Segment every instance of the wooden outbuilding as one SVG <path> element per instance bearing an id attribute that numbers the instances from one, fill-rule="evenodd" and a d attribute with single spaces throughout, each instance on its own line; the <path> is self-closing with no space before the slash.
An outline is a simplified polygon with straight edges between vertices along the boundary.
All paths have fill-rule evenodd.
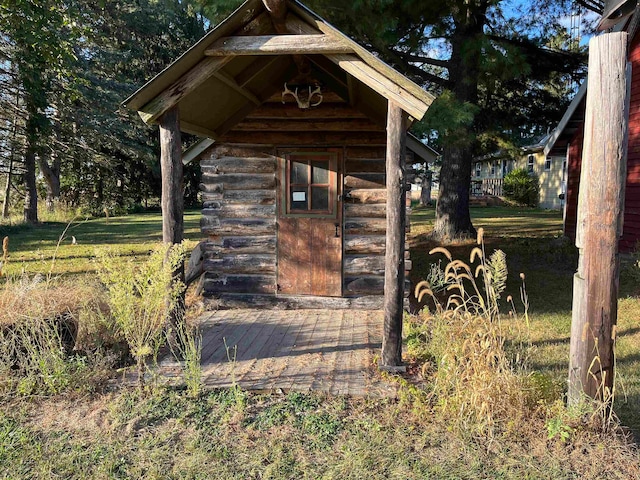
<path id="1" fill-rule="evenodd" d="M 220 307 L 337 308 L 384 308 L 385 316 L 382 363 L 387 366 L 400 365 L 400 342 L 405 276 L 410 263 L 406 248 L 408 165 L 433 160 L 434 152 L 406 133 L 412 122 L 423 117 L 434 97 L 384 63 L 296 0 L 249 0 L 166 69 L 124 102 L 127 107 L 138 111 L 145 122 L 159 124 L 161 133 L 163 188 L 163 237 L 166 242 L 182 241 L 182 162 L 199 158 L 202 170 L 204 251 L 204 294 Z M 182 155 L 179 131 L 195 134 L 206 138 Z"/>
<path id="2" fill-rule="evenodd" d="M 628 151 L 626 161 L 626 179 L 624 187 L 624 224 L 618 247 L 620 252 L 632 252 L 640 241 L 640 11 L 636 11 L 634 15 L 616 26 L 615 31 L 624 31 L 628 33 L 628 61 L 631 65 L 630 97 L 628 133 Z M 545 155 L 566 155 L 568 169 L 566 199 L 564 217 L 564 234 L 575 241 L 579 222 L 578 217 L 578 202 L 583 156 L 585 110 L 588 82 L 588 77 L 579 89 L 545 148 Z"/>

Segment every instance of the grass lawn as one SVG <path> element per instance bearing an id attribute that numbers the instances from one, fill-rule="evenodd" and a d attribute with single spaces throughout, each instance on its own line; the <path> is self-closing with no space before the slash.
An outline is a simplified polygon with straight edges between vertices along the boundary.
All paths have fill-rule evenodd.
<path id="1" fill-rule="evenodd" d="M 77 219 L 68 224 L 59 222 L 45 222 L 37 226 L 19 225 L 14 226 L 0 225 L 0 239 L 9 236 L 9 261 L 4 270 L 8 275 L 16 275 L 23 271 L 32 274 L 37 273 L 61 275 L 70 275 L 96 272 L 93 260 L 98 249 L 111 248 L 115 254 L 134 257 L 148 254 L 151 249 L 162 240 L 162 220 L 159 212 L 107 218 Z M 199 226 L 200 210 L 190 210 L 185 212 L 185 239 L 188 247 L 194 247 L 202 237 Z M 65 234 L 58 248 L 58 243 L 64 232 Z M 72 245 L 73 237 L 76 243 Z"/>
<path id="2" fill-rule="evenodd" d="M 500 434 L 484 437 L 455 430 L 450 419 L 438 414 L 437 406 L 406 389 L 398 401 L 361 399 L 293 393 L 263 395 L 234 389 L 205 392 L 192 399 L 183 391 L 156 388 L 146 392 L 127 390 L 102 392 L 80 382 L 70 392 L 53 396 L 0 395 L 0 478 L 110 478 L 367 479 L 482 478 L 529 479 L 640 479 L 640 456 L 637 449 L 629 448 L 612 434 L 593 434 L 583 424 L 583 417 L 574 416 L 570 428 L 566 423 L 566 412 L 560 401 L 548 408 L 558 410 L 557 432 L 570 434 L 549 437 L 547 417 L 535 414 L 521 422 L 517 432 L 508 432 L 509 421 Z M 567 377 L 572 281 L 577 255 L 573 246 L 560 240 L 562 219 L 558 212 L 491 207 L 471 209 L 475 226 L 484 228 L 487 253 L 497 248 L 505 250 L 510 274 L 506 293 L 519 299 L 520 271 L 525 273 L 531 316 L 532 368 L 551 379 L 553 392 L 563 388 Z M 92 261 L 96 248 L 110 247 L 127 257 L 143 257 L 160 240 L 161 220 L 158 212 L 73 223 L 56 252 L 56 244 L 66 225 L 54 222 L 34 227 L 18 226 L 0 227 L 0 236 L 10 238 L 8 274 L 50 272 L 54 253 L 53 273 L 82 281 L 96 270 Z M 619 303 L 616 411 L 622 423 L 640 432 L 640 288 L 623 275 Z M 411 250 L 413 282 L 426 278 L 431 263 L 439 261 L 427 253 L 433 246 L 426 237 L 433 223 L 434 209 L 415 209 L 412 217 Z M 185 217 L 186 238 L 192 246 L 200 239 L 198 210 Z M 451 246 L 454 257 L 467 260 L 473 243 Z"/>

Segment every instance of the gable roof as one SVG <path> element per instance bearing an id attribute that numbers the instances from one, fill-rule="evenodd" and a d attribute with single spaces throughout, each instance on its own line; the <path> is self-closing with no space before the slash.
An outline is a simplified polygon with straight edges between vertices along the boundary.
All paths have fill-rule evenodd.
<path id="1" fill-rule="evenodd" d="M 212 46 L 219 46 L 227 40 L 253 37 L 261 41 L 267 35 L 276 35 L 273 24 L 261 0 L 247 0 L 238 9 L 195 44 L 169 66 L 123 102 L 126 107 L 138 111 L 146 123 L 155 123 L 162 114 L 174 105 L 179 106 L 182 131 L 215 139 L 220 137 L 276 93 L 282 91 L 283 84 L 297 74 L 296 65 L 290 54 L 264 55 L 260 52 L 227 55 L 213 52 Z M 325 54 L 314 53 L 305 56 L 311 67 L 313 76 L 346 101 L 379 125 L 384 125 L 387 101 L 393 101 L 415 119 L 420 120 L 434 99 L 432 95 L 389 66 L 332 26 L 297 0 L 287 0 L 288 14 L 286 18 L 286 27 L 290 34 L 307 36 L 311 35 L 340 48 Z"/>

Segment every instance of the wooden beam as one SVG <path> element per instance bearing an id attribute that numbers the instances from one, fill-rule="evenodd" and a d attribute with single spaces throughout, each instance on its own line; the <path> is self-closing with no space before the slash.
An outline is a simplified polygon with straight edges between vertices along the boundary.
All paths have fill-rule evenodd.
<path id="1" fill-rule="evenodd" d="M 339 37 L 344 37 L 345 43 L 351 46 L 358 57 L 362 58 L 367 64 L 392 81 L 415 98 L 423 102 L 428 106 L 435 100 L 435 96 L 429 93 L 397 71 L 392 68 L 366 49 L 354 41 L 345 36 L 332 26 L 314 17 L 310 11 L 303 5 L 295 3 L 291 5 L 291 13 L 287 16 L 286 23 L 287 30 L 293 33 L 322 33 Z"/>
<path id="2" fill-rule="evenodd" d="M 148 124 L 155 123 L 159 117 L 174 106 L 189 93 L 194 90 L 208 79 L 215 72 L 219 70 L 231 61 L 232 57 L 210 57 L 202 60 L 193 68 L 180 78 L 171 86 L 144 106 L 139 113 L 142 119 Z"/>
<path id="3" fill-rule="evenodd" d="M 374 69 L 354 55 L 340 54 L 327 56 L 345 71 L 359 79 L 375 91 L 389 100 L 395 103 L 405 111 L 416 118 L 422 118 L 429 106 L 404 90 L 398 85 Z"/>
<path id="4" fill-rule="evenodd" d="M 192 134 L 203 138 L 207 138 L 216 139 L 217 135 L 215 131 L 185 121 L 181 121 L 180 130 L 186 133 Z"/>
<path id="5" fill-rule="evenodd" d="M 383 128 L 368 120 L 364 119 L 350 119 L 345 120 L 339 119 L 320 120 L 298 119 L 286 119 L 268 120 L 244 119 L 246 120 L 236 125 L 233 129 L 237 131 L 298 131 L 302 132 L 307 131 L 318 132 L 322 131 L 341 132 L 347 131 L 354 132 L 385 132 Z"/>
<path id="6" fill-rule="evenodd" d="M 212 74 L 219 80 L 234 90 L 256 105 L 260 105 L 262 102 L 252 92 L 245 88 L 239 85 L 233 78 L 226 74 L 222 72 L 216 72 Z"/>
<path id="7" fill-rule="evenodd" d="M 269 67 L 279 59 L 275 55 L 270 57 L 259 57 L 246 68 L 233 77 L 237 84 L 243 87 L 250 83 L 255 78 L 260 75 Z"/>
<path id="8" fill-rule="evenodd" d="M 334 37 L 322 34 L 312 35 L 272 35 L 224 37 L 213 43 L 204 53 L 208 56 L 221 56 L 248 55 L 252 56 L 261 55 L 304 54 L 324 54 L 353 53 L 352 49 Z"/>
<path id="9" fill-rule="evenodd" d="M 384 134 L 380 133 L 358 132 L 297 132 L 294 134 L 286 132 L 253 132 L 232 130 L 220 137 L 219 141 L 227 143 L 254 144 L 275 145 L 323 145 L 327 146 L 350 145 L 385 145 L 385 139 Z"/>
<path id="10" fill-rule="evenodd" d="M 351 75 L 347 75 L 348 99 L 349 103 L 352 107 L 356 105 L 358 100 L 357 95 L 357 89 L 356 82 L 355 78 Z"/>
<path id="11" fill-rule="evenodd" d="M 434 97 L 393 69 L 376 58 L 370 53 L 355 43 L 345 38 L 345 44 L 349 44 L 357 55 L 339 54 L 326 56 L 332 61 L 380 94 L 390 100 L 395 102 L 407 112 L 414 117 L 421 119 L 432 102 Z M 322 33 L 339 38 L 339 33 L 329 25 L 307 18 L 315 24 L 317 28 L 310 25 L 295 15 L 291 14 L 287 16 L 286 25 L 289 32 L 299 34 L 315 34 Z M 362 61 L 359 57 L 368 58 L 368 62 Z M 305 14 L 296 8 L 297 13 Z"/>
<path id="12" fill-rule="evenodd" d="M 586 103 L 585 134 L 580 181 L 576 245 L 579 250 L 578 270 L 574 277 L 574 291 L 571 332 L 568 401 L 572 406 L 584 400 L 585 395 L 609 403 L 613 401 L 614 359 L 614 326 L 617 320 L 617 296 L 619 273 L 618 240 L 622 233 L 627 156 L 630 67 L 627 66 L 627 32 L 615 32 L 592 38 L 589 43 L 589 81 Z"/>
<path id="13" fill-rule="evenodd" d="M 174 107 L 167 112 L 159 119 L 161 155 L 160 159 L 162 183 L 161 201 L 163 222 L 163 242 L 176 244 L 182 242 L 184 229 L 183 224 L 184 202 L 183 197 L 183 171 L 179 113 L 178 109 Z"/>
<path id="14" fill-rule="evenodd" d="M 261 103 L 264 103 L 266 99 L 275 94 L 280 88 L 280 81 L 284 83 L 284 79 L 292 75 L 295 68 L 288 58 L 279 56 L 275 68 L 267 71 L 259 77 L 262 79 L 259 91 L 256 91 L 256 96 Z M 241 107 L 215 127 L 216 136 L 220 137 L 230 130 L 250 113 L 259 106 L 250 102 Z"/>
<path id="15" fill-rule="evenodd" d="M 398 367 L 402 365 L 402 337 L 403 303 L 405 268 L 404 252 L 405 248 L 406 204 L 404 151 L 406 143 L 406 116 L 401 107 L 389 101 L 387 120 L 386 184 L 387 192 L 386 212 L 387 210 L 386 227 L 384 301 L 384 318 L 382 348 L 382 367 Z"/>
<path id="16" fill-rule="evenodd" d="M 183 98 L 205 82 L 214 73 L 220 70 L 235 57 L 230 56 L 228 57 L 207 57 L 202 60 L 166 89 L 152 100 L 143 106 L 138 112 L 142 119 L 148 124 L 156 122 L 160 116 L 178 103 Z M 242 33 L 248 35 L 259 35 L 272 33 L 272 26 L 268 18 L 260 15 L 249 24 L 246 29 L 243 29 Z"/>
<path id="17" fill-rule="evenodd" d="M 323 101 L 322 102 L 323 105 L 335 103 L 342 104 L 346 104 L 346 101 L 338 94 L 330 90 L 325 92 L 325 88 L 322 88 Z M 270 103 L 283 104 L 282 93 L 283 87 L 282 89 L 267 99 L 264 103 Z M 297 106 L 296 100 L 291 97 L 287 96 L 285 99 L 285 103 L 293 104 Z"/>
<path id="18" fill-rule="evenodd" d="M 276 119 L 283 118 L 293 119 L 297 118 L 302 119 L 339 119 L 356 118 L 363 119 L 368 117 L 365 114 L 346 105 L 323 104 L 310 109 L 304 110 L 299 109 L 296 104 L 264 104 L 252 111 L 248 118 L 255 119 Z"/>
<path id="19" fill-rule="evenodd" d="M 184 185 L 179 110 L 176 106 L 167 111 L 159 118 L 160 140 L 161 153 L 160 158 L 162 190 L 161 194 L 162 224 L 163 243 L 180 244 L 184 238 Z M 169 314 L 168 320 L 171 332 L 176 332 L 177 325 L 182 322 L 185 309 L 185 297 L 183 292 L 179 297 L 173 309 Z M 184 263 L 182 261 L 179 266 L 174 270 L 172 283 L 177 282 L 184 283 L 185 277 Z M 175 333 L 170 335 L 169 342 L 172 347 L 176 345 Z"/>

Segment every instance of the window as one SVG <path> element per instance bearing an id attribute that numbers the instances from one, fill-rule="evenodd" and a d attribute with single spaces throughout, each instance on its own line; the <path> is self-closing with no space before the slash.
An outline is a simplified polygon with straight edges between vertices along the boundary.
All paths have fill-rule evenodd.
<path id="1" fill-rule="evenodd" d="M 477 162 L 476 165 L 475 171 L 475 175 L 476 177 L 480 177 L 482 172 L 482 166 L 480 162 Z"/>
<path id="2" fill-rule="evenodd" d="M 288 155 L 286 178 L 286 214 L 333 214 L 335 210 L 336 191 L 335 193 L 336 163 L 335 155 L 329 154 L 292 154 Z"/>
<path id="3" fill-rule="evenodd" d="M 534 171 L 534 162 L 535 160 L 534 155 L 528 155 L 527 168 L 528 173 L 533 173 Z"/>
<path id="4" fill-rule="evenodd" d="M 504 177 L 508 172 L 508 160 L 504 159 L 502 162 L 502 176 Z"/>
<path id="5" fill-rule="evenodd" d="M 494 160 L 491 164 L 491 175 L 494 176 L 496 172 L 496 166 L 497 162 L 495 161 Z"/>
<path id="6" fill-rule="evenodd" d="M 545 162 L 544 169 L 545 171 L 549 171 L 551 170 L 552 162 L 552 158 L 550 157 L 546 157 Z"/>

